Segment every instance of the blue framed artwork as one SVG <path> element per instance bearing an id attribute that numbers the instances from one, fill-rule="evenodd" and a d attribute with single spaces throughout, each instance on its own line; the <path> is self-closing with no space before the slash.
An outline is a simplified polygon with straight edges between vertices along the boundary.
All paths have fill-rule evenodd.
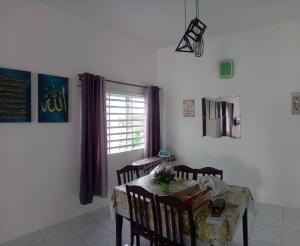
<path id="1" fill-rule="evenodd" d="M 38 122 L 68 122 L 68 94 L 69 86 L 68 88 L 69 79 L 64 77 L 55 76 L 42 74 L 38 74 Z"/>
<path id="2" fill-rule="evenodd" d="M 4 68 L 0 68 L 0 122 L 31 122 L 31 73 L 27 71 L 23 71 L 19 70 Z"/>

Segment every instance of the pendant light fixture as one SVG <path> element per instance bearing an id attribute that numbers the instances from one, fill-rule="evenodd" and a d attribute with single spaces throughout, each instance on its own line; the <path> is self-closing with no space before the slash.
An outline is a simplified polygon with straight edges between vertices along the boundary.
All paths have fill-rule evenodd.
<path id="1" fill-rule="evenodd" d="M 186 26 L 186 0 L 184 0 L 185 6 L 185 33 L 178 45 L 175 51 L 178 52 L 183 52 L 194 53 L 196 57 L 201 57 L 203 54 L 204 44 L 203 39 L 203 35 L 205 31 L 207 26 L 202 22 L 199 19 L 199 0 L 195 0 L 196 2 L 196 18 L 192 19 L 187 29 Z"/>

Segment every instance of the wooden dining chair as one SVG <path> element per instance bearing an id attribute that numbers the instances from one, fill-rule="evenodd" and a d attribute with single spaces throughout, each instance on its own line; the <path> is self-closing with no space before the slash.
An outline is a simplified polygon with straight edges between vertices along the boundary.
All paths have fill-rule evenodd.
<path id="1" fill-rule="evenodd" d="M 155 162 L 147 164 L 146 163 L 143 167 L 143 171 L 144 175 L 148 175 L 151 171 L 159 165 L 161 164 L 160 160 L 159 162 Z"/>
<path id="2" fill-rule="evenodd" d="M 203 176 L 217 176 L 221 178 L 223 181 L 223 170 L 221 170 L 211 167 L 203 167 L 205 168 L 195 169 L 196 177 L 197 180 L 197 175 L 199 174 Z"/>
<path id="3" fill-rule="evenodd" d="M 189 224 L 190 234 L 190 243 L 187 245 L 196 246 L 196 234 L 195 223 L 193 218 L 193 214 L 191 206 L 184 202 L 174 197 L 170 196 L 155 196 L 158 219 L 158 235 L 159 245 L 185 246 L 186 245 L 183 234 L 184 234 L 184 225 Z M 187 216 L 188 223 L 184 223 L 184 216 Z"/>
<path id="4" fill-rule="evenodd" d="M 137 246 L 141 245 L 140 244 L 140 236 L 141 236 L 149 240 L 151 245 L 158 245 L 157 239 L 158 229 L 156 209 L 155 200 L 154 195 L 143 188 L 139 186 L 132 186 L 126 185 L 126 189 L 129 208 L 130 219 L 131 233 L 131 246 L 133 245 L 134 241 L 134 235 L 136 238 Z M 151 222 L 153 219 L 153 223 L 149 222 L 152 217 Z M 153 229 L 151 228 L 151 224 L 153 224 Z"/>
<path id="5" fill-rule="evenodd" d="M 118 184 L 119 185 L 125 184 L 131 181 L 140 177 L 139 172 L 139 168 L 136 166 L 130 165 L 128 165 L 119 170 L 117 170 L 117 174 Z"/>
<path id="6" fill-rule="evenodd" d="M 197 178 L 197 176 L 196 169 L 194 169 L 185 165 L 177 165 L 179 166 L 175 166 L 174 169 L 175 172 L 177 177 L 180 178 L 186 179 L 190 179 L 190 175 L 192 179 L 196 180 Z"/>

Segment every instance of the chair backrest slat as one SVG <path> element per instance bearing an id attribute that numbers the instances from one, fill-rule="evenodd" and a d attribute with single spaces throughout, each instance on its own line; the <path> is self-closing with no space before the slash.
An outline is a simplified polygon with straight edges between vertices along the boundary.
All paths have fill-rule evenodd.
<path id="1" fill-rule="evenodd" d="M 183 238 L 184 230 L 184 220 L 183 216 L 187 216 L 187 219 L 190 227 L 191 239 L 191 246 L 196 246 L 196 232 L 194 220 L 191 206 L 181 201 L 174 197 L 168 196 L 156 196 L 155 198 L 156 202 L 156 206 L 158 210 L 158 218 L 159 236 L 159 240 L 162 242 L 168 241 L 168 245 L 184 246 L 184 236 Z M 164 216 L 165 220 L 163 225 L 162 215 L 162 211 L 164 212 Z M 166 233 L 167 234 L 163 235 L 163 228 L 166 228 Z M 170 233 L 170 225 L 171 223 L 172 231 Z M 165 209 L 161 210 L 162 206 Z M 171 217 L 169 220 L 169 215 Z"/>
<path id="2" fill-rule="evenodd" d="M 172 230 L 172 238 L 175 243 L 177 243 L 177 235 L 176 216 L 174 212 L 174 208 L 171 207 L 170 209 L 171 213 Z"/>
<path id="3" fill-rule="evenodd" d="M 169 212 L 166 205 L 164 205 L 165 220 L 166 226 L 166 233 L 168 241 L 169 243 L 171 238 L 170 235 L 169 219 Z"/>
<path id="4" fill-rule="evenodd" d="M 130 165 L 128 165 L 119 170 L 117 170 L 117 174 L 118 184 L 119 185 L 125 184 L 136 179 L 140 177 L 139 172 L 139 168 L 136 166 Z"/>
<path id="5" fill-rule="evenodd" d="M 179 229 L 180 243 L 182 245 L 184 245 L 183 234 L 184 233 L 183 228 L 183 221 L 182 214 L 180 213 L 178 213 L 178 225 Z"/>
<path id="6" fill-rule="evenodd" d="M 223 170 L 221 170 L 211 167 L 203 167 L 205 168 L 195 169 L 195 171 L 196 173 L 203 176 L 217 176 L 221 178 L 223 181 Z"/>
<path id="7" fill-rule="evenodd" d="M 136 226 L 139 230 L 141 234 L 152 235 L 154 231 L 154 233 L 155 238 L 158 232 L 158 228 L 156 208 L 154 195 L 143 188 L 139 186 L 132 186 L 126 185 L 127 197 L 129 205 L 130 222 Z M 151 211 L 154 224 L 154 230 L 151 228 L 150 217 L 150 213 Z"/>
<path id="8" fill-rule="evenodd" d="M 177 177 L 180 178 L 185 179 L 189 179 L 191 174 L 192 179 L 196 180 L 197 175 L 196 170 L 197 169 L 194 169 L 185 165 L 177 165 L 179 166 L 175 166 L 174 169 L 175 172 Z"/>

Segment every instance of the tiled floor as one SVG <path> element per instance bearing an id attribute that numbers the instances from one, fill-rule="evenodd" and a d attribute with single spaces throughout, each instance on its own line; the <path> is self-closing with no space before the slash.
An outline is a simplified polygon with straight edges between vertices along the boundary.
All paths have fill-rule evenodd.
<path id="1" fill-rule="evenodd" d="M 110 246 L 115 245 L 115 228 L 114 223 L 110 218 L 110 212 L 108 208 L 103 208 L 96 211 L 77 217 L 65 222 L 57 224 L 6 243 L 0 244 L 0 246 L 102 246 Z M 249 246 L 300 246 L 300 209 L 285 208 L 272 205 L 262 204 L 257 206 L 257 213 L 255 217 L 249 212 Z M 232 245 L 235 246 L 242 246 L 242 230 L 240 225 Z M 129 242 L 129 224 L 126 220 L 124 221 L 123 236 L 124 244 Z M 143 245 L 150 245 L 145 239 L 141 244 Z"/>

